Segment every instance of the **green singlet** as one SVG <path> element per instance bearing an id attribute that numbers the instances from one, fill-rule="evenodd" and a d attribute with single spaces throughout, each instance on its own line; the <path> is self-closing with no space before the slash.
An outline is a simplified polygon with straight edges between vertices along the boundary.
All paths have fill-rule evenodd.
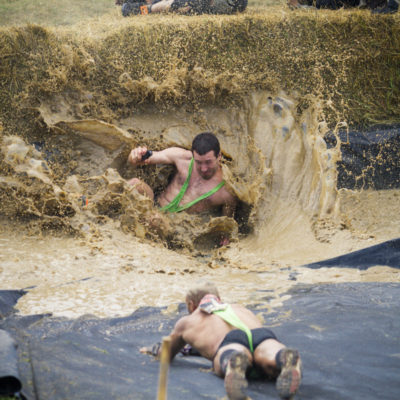
<path id="1" fill-rule="evenodd" d="M 210 196 L 218 191 L 225 183 L 225 181 L 220 182 L 217 186 L 201 196 L 194 200 L 181 206 L 179 205 L 188 187 L 193 168 L 194 158 L 192 158 L 189 167 L 188 175 L 180 191 L 174 199 L 168 204 L 160 208 L 161 211 L 169 212 L 171 213 L 180 212 L 194 205 L 200 201 Z"/>
<path id="2" fill-rule="evenodd" d="M 213 311 L 213 314 L 217 315 L 228 323 L 236 328 L 241 330 L 245 332 L 248 338 L 250 350 L 252 354 L 254 352 L 253 345 L 253 340 L 252 335 L 250 330 L 240 319 L 236 314 L 230 305 L 229 305 L 223 310 L 219 310 Z"/>
<path id="3" fill-rule="evenodd" d="M 218 316 L 232 326 L 245 332 L 247 336 L 250 350 L 253 354 L 254 351 L 253 346 L 253 341 L 252 334 L 249 328 L 242 321 L 237 315 L 234 311 L 231 305 L 224 303 L 216 296 L 212 294 L 206 294 L 201 300 L 199 304 L 200 310 L 208 314 L 214 314 Z"/>

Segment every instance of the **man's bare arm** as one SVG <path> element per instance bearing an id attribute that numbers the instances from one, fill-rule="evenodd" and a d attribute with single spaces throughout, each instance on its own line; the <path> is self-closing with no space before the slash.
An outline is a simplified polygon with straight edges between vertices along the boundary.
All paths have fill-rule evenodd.
<path id="1" fill-rule="evenodd" d="M 185 329 L 185 317 L 183 317 L 177 322 L 173 330 L 170 335 L 171 341 L 171 345 L 170 360 L 172 361 L 173 359 L 178 353 L 185 345 L 186 343 L 184 339 L 183 338 L 183 333 Z"/>
<path id="2" fill-rule="evenodd" d="M 182 148 L 176 147 L 172 147 L 165 149 L 161 151 L 153 151 L 150 157 L 143 161 L 142 162 L 142 158 L 147 152 L 147 147 L 138 147 L 130 151 L 129 155 L 128 160 L 131 164 L 136 166 L 139 165 L 169 164 L 177 164 L 181 160 L 186 160 L 192 157 L 191 151 Z"/>
<path id="3" fill-rule="evenodd" d="M 185 324 L 185 316 L 177 322 L 173 330 L 170 335 L 171 343 L 170 358 L 171 362 L 178 352 L 184 347 L 186 343 L 183 339 L 182 335 L 184 330 Z M 161 342 L 160 342 L 150 347 L 142 347 L 140 350 L 141 353 L 150 354 L 157 358 L 161 355 Z"/>

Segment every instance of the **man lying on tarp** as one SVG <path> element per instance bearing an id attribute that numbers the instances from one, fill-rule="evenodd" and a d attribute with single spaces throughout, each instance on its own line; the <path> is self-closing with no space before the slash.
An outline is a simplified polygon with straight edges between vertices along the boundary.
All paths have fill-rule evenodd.
<path id="1" fill-rule="evenodd" d="M 262 325 L 257 317 L 251 311 L 240 305 L 236 304 L 229 305 L 222 302 L 217 289 L 213 284 L 207 283 L 188 292 L 186 298 L 186 304 L 190 314 L 178 320 L 170 336 L 171 340 L 171 360 L 187 344 L 193 347 L 204 357 L 212 361 L 214 370 L 219 376 L 224 377 L 224 384 L 229 400 L 247 399 L 245 392 L 247 385 L 246 377 L 271 377 L 276 378 L 276 386 L 279 396 L 283 399 L 293 399 L 298 390 L 301 380 L 301 361 L 298 351 L 287 347 L 278 341 L 273 332 Z M 140 352 L 159 356 L 162 344 L 158 343 L 152 347 L 141 348 Z"/>
<path id="2" fill-rule="evenodd" d="M 190 213 L 197 213 L 221 208 L 222 215 L 232 217 L 235 209 L 237 200 L 235 196 L 229 192 L 222 177 L 220 144 L 215 135 L 209 132 L 204 132 L 196 136 L 193 140 L 191 150 L 175 147 L 168 148 L 161 151 L 150 151 L 145 147 L 137 147 L 130 152 L 128 160 L 132 165 L 171 164 L 175 165 L 177 172 L 165 190 L 155 200 L 153 190 L 148 184 L 137 178 L 132 179 L 127 182 L 133 186 L 142 194 L 147 196 L 160 206 L 160 210 L 168 213 L 180 212 L 185 210 Z M 228 243 L 223 241 L 222 245 Z"/>
<path id="3" fill-rule="evenodd" d="M 122 15 L 125 16 L 140 14 L 145 15 L 151 13 L 174 12 L 185 14 L 233 14 L 239 12 L 243 12 L 247 6 L 248 0 L 148 0 L 144 1 L 124 0 L 116 0 L 115 5 L 122 5 Z"/>

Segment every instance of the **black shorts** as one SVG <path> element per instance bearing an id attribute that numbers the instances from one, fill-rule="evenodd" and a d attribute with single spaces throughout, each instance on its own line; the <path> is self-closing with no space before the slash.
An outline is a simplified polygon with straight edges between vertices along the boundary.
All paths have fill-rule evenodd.
<path id="1" fill-rule="evenodd" d="M 219 346 L 218 351 L 222 347 L 229 344 L 233 343 L 237 343 L 242 345 L 246 347 L 246 348 L 250 350 L 248 338 L 246 333 L 242 330 L 238 329 L 234 329 L 227 334 Z M 273 339 L 277 340 L 276 336 L 270 329 L 263 327 L 259 328 L 253 329 L 251 331 L 253 342 L 253 350 L 255 350 L 259 344 L 265 340 L 269 339 Z"/>

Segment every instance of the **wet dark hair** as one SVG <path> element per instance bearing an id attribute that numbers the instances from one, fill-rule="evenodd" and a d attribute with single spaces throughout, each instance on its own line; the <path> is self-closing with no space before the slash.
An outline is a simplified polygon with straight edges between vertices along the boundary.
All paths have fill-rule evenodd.
<path id="1" fill-rule="evenodd" d="M 215 157 L 218 157 L 220 150 L 220 144 L 217 138 L 213 133 L 209 132 L 204 132 L 199 134 L 193 139 L 192 146 L 192 152 L 195 151 L 200 155 L 203 155 L 207 153 L 212 150 L 214 151 Z"/>

